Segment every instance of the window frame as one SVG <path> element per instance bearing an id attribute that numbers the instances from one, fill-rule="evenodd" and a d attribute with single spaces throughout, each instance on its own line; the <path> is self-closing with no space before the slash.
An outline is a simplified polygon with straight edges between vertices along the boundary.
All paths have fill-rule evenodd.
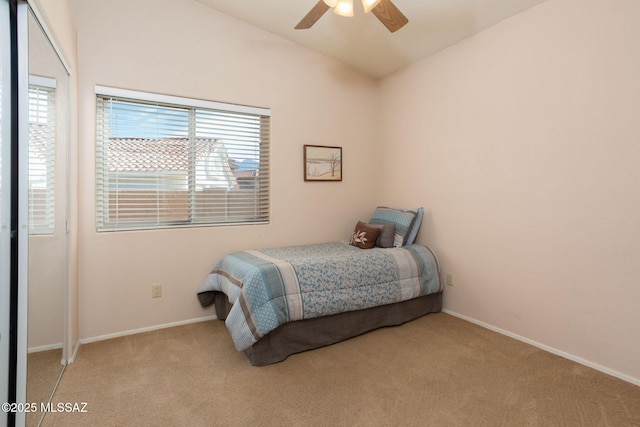
<path id="1" fill-rule="evenodd" d="M 271 110 L 266 108 L 227 103 L 108 87 L 96 85 L 95 89 L 96 99 L 96 231 L 102 232 L 204 227 L 244 225 L 264 225 L 270 223 L 270 166 L 269 162 L 270 148 L 270 124 Z M 105 130 L 101 124 L 105 113 L 101 111 L 101 102 L 110 102 L 105 100 L 110 98 L 117 101 L 162 108 L 173 108 L 189 110 L 190 123 L 187 137 L 177 139 L 186 139 L 187 151 L 182 161 L 189 164 L 186 176 L 188 182 L 185 192 L 187 200 L 183 205 L 187 212 L 185 219 L 159 219 L 164 213 L 161 206 L 157 208 L 155 222 L 150 214 L 149 221 L 128 219 L 113 221 L 109 221 L 112 209 L 109 205 L 109 191 L 108 163 L 103 152 L 109 129 Z M 215 137 L 204 138 L 198 135 L 199 129 L 193 123 L 193 116 L 203 112 L 207 114 L 222 115 L 229 114 L 247 117 L 255 122 L 257 140 L 252 142 L 234 142 L 234 146 L 251 149 L 258 155 L 255 182 L 255 187 L 244 191 L 245 195 L 238 189 L 229 189 L 226 197 L 209 195 L 204 204 L 213 201 L 221 204 L 223 210 L 230 210 L 229 194 L 235 191 L 237 196 L 253 210 L 254 218 L 238 220 L 238 216 L 225 220 L 198 213 L 195 203 L 197 196 L 198 172 L 194 158 L 199 140 L 205 139 L 215 141 Z M 133 176 L 139 172 L 133 170 L 119 173 L 123 176 Z M 157 143 L 168 138 L 156 136 L 148 139 Z M 159 184 L 155 190 L 159 193 L 166 190 Z M 149 183 L 142 180 L 132 185 L 143 185 Z M 166 171 L 157 171 L 156 174 L 164 174 L 170 178 Z M 147 208 L 145 204 L 139 206 Z"/>

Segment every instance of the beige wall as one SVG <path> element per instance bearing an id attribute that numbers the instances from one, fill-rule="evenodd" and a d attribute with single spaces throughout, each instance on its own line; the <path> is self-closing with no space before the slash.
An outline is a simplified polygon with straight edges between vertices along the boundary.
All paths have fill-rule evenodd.
<path id="1" fill-rule="evenodd" d="M 367 219 L 375 207 L 375 178 L 376 94 L 376 82 L 335 62 L 292 43 L 231 18 L 192 0 L 69 0 L 78 32 L 80 81 L 79 90 L 79 123 L 80 271 L 80 333 L 82 340 L 213 315 L 212 309 L 201 309 L 196 298 L 196 290 L 216 261 L 230 251 L 249 248 L 347 239 L 357 219 Z M 151 231 L 100 233 L 95 232 L 95 100 L 94 87 L 100 85 L 271 108 L 271 224 L 267 226 L 215 227 Z M 303 144 L 335 145 L 343 147 L 344 166 L 342 183 L 304 183 L 303 178 Z M 163 283 L 163 298 L 151 299 L 152 283 Z"/>
<path id="2" fill-rule="evenodd" d="M 380 154 L 382 175 L 381 201 L 394 205 L 424 204 L 427 214 L 417 241 L 431 246 L 439 253 L 444 272 L 453 273 L 455 284 L 445 290 L 445 309 L 552 348 L 640 384 L 640 285 L 640 192 L 637 187 L 640 176 L 640 3 L 636 0 L 550 0 L 385 79 L 381 84 L 382 146 Z"/>

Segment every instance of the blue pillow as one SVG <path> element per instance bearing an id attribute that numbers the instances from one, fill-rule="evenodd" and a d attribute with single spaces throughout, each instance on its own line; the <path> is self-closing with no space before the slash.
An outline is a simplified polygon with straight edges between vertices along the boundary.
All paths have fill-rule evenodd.
<path id="1" fill-rule="evenodd" d="M 385 207 L 377 207 L 368 223 L 373 224 L 395 224 L 394 247 L 399 247 L 414 243 L 423 216 L 424 208 L 410 209 L 396 209 Z"/>
<path id="2" fill-rule="evenodd" d="M 414 243 L 422 221 L 424 214 L 424 208 L 421 207 L 416 209 L 417 215 L 412 227 L 407 237 L 406 245 L 410 245 Z"/>

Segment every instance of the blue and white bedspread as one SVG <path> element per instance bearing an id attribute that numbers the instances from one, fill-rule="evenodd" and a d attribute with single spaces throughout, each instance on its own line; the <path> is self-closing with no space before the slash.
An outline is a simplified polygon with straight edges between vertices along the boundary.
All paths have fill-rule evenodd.
<path id="1" fill-rule="evenodd" d="M 437 262 L 431 250 L 421 245 L 412 245 L 399 248 L 376 248 L 365 250 L 350 245 L 346 242 L 331 242 L 308 245 L 235 252 L 223 258 L 215 267 L 198 290 L 198 294 L 220 291 L 226 294 L 233 306 L 226 320 L 226 325 L 238 350 L 244 351 L 265 335 L 284 323 L 394 303 L 441 291 Z"/>

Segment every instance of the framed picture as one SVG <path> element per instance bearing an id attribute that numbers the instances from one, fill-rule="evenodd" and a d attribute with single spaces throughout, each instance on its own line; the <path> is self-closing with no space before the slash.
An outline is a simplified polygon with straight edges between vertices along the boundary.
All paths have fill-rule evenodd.
<path id="1" fill-rule="evenodd" d="M 304 181 L 342 181 L 342 147 L 304 145 Z"/>

